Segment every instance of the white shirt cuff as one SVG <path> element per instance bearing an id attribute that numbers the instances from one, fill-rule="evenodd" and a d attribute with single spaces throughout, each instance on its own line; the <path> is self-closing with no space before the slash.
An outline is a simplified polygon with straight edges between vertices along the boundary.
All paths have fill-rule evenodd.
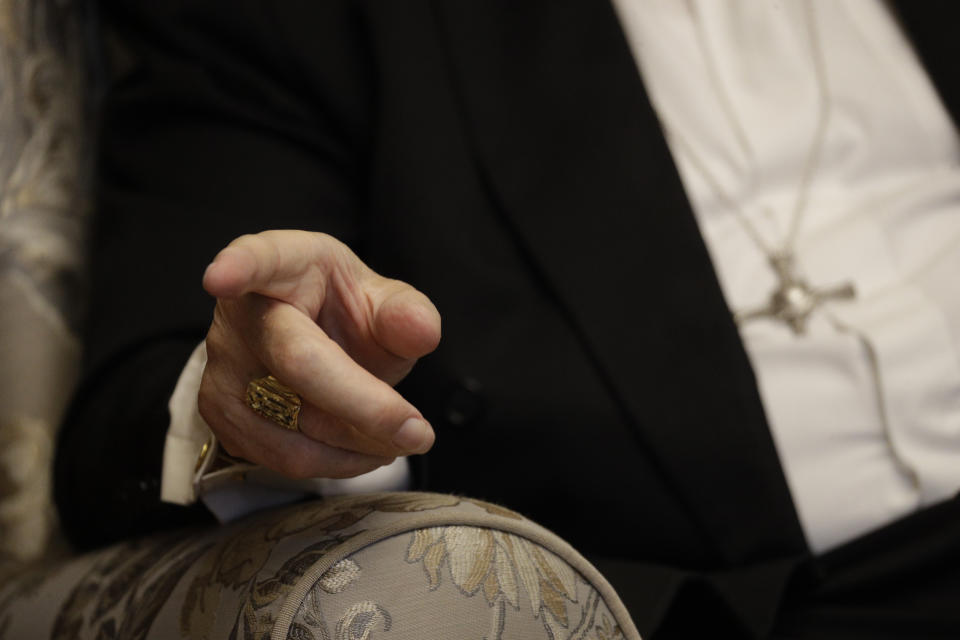
<path id="1" fill-rule="evenodd" d="M 195 486 L 198 459 L 204 444 L 211 442 L 212 433 L 199 413 L 197 399 L 203 372 L 207 359 L 205 342 L 201 342 L 195 349 L 181 373 L 168 405 L 171 420 L 167 432 L 164 450 L 161 483 L 161 501 L 187 505 L 197 501 Z"/>
<path id="2" fill-rule="evenodd" d="M 161 501 L 184 505 L 193 504 L 200 498 L 219 521 L 228 522 L 254 511 L 294 501 L 310 494 L 329 495 L 405 490 L 409 488 L 410 475 L 408 459 L 401 457 L 390 464 L 353 478 L 340 479 L 320 478 L 293 481 L 261 467 L 252 467 L 245 471 L 243 483 L 228 483 L 200 492 L 198 488 L 210 467 L 209 459 L 215 455 L 217 439 L 198 412 L 197 397 L 207 357 L 204 342 L 194 350 L 183 370 L 168 404 L 171 420 L 165 443 L 161 483 Z M 207 462 L 201 466 L 198 462 L 205 443 L 208 447 Z"/>

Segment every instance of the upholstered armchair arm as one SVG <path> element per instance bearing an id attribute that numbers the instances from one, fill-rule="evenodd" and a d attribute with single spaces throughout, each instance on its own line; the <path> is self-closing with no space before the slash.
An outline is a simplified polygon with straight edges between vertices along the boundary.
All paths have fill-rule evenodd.
<path id="1" fill-rule="evenodd" d="M 541 527 L 504 508 L 464 498 L 426 493 L 390 493 L 319 500 L 265 512 L 225 527 L 186 530 L 122 544 L 79 557 L 53 568 L 35 568 L 0 587 L 0 639 L 48 638 L 337 639 L 394 638 L 416 640 L 435 638 L 585 638 L 601 640 L 639 637 L 622 603 L 605 579 L 566 543 Z"/>

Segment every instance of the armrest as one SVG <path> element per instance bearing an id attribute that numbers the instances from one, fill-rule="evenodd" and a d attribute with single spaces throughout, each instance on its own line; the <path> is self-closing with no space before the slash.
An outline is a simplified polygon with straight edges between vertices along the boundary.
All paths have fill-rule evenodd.
<path id="1" fill-rule="evenodd" d="M 264 512 L 225 527 L 188 530 L 121 544 L 76 558 L 61 567 L 36 568 L 0 588 L 0 635 L 8 639 L 46 637 L 94 637 L 191 638 L 356 639 L 381 637 L 421 640 L 428 638 L 554 638 L 567 637 L 640 638 L 623 605 L 606 580 L 570 546 L 545 529 L 504 508 L 464 498 L 427 493 L 387 493 L 326 499 Z"/>

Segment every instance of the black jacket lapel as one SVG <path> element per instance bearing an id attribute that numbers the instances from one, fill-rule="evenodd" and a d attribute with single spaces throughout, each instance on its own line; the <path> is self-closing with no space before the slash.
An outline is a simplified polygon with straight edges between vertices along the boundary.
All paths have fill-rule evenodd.
<path id="1" fill-rule="evenodd" d="M 742 563 L 804 551 L 805 543 L 761 407 L 751 370 L 667 148 L 610 4 L 593 0 L 439 0 L 434 3 L 451 58 L 453 75 L 481 165 L 510 225 L 588 345 L 635 427 L 641 445 L 650 451 L 727 562 Z"/>
<path id="2" fill-rule="evenodd" d="M 957 38 L 956 27 L 960 18 L 960 4 L 946 0 L 921 2 L 901 0 L 893 3 L 893 8 L 907 34 L 913 41 L 914 46 L 951 116 L 955 125 L 960 122 L 960 71 L 957 64 L 960 59 L 960 39 Z"/>

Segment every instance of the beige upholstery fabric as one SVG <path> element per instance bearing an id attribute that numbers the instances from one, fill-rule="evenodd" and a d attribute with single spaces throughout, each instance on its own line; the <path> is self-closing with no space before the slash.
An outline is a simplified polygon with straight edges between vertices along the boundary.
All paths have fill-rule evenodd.
<path id="1" fill-rule="evenodd" d="M 604 579 L 561 539 L 510 511 L 481 502 L 437 494 L 398 493 L 346 497 L 306 503 L 264 513 L 227 527 L 182 532 L 119 545 L 46 570 L 36 568 L 0 588 L 0 639 L 141 638 L 320 640 L 471 638 L 492 640 L 514 638 L 578 638 L 596 640 L 639 637 L 622 604 Z"/>
<path id="2" fill-rule="evenodd" d="M 84 131 L 80 93 L 83 80 L 79 29 L 70 0 L 56 3 L 44 0 L 0 0 L 0 576 L 4 559 L 27 560 L 43 553 L 53 521 L 50 497 L 50 468 L 56 427 L 72 391 L 80 348 L 71 325 L 77 320 L 86 204 L 81 152 Z"/>
<path id="3" fill-rule="evenodd" d="M 450 525 L 423 529 L 389 538 L 338 561 L 314 580 L 304 598 L 297 598 L 298 609 L 290 625 L 278 628 L 273 637 L 306 640 L 376 637 L 380 632 L 386 637 L 417 639 L 484 638 L 491 640 L 506 638 L 625 638 L 614 616 L 596 588 L 559 556 L 523 537 L 505 531 Z"/>

